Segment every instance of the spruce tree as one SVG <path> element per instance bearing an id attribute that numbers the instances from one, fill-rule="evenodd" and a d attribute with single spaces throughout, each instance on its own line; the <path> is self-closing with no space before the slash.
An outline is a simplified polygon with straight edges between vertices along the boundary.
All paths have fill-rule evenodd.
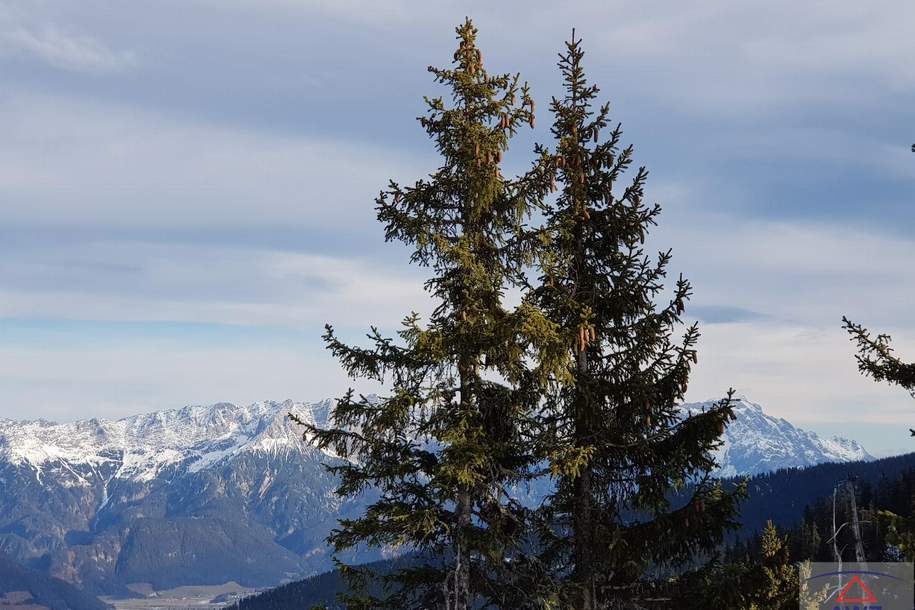
<path id="1" fill-rule="evenodd" d="M 542 245 L 536 301 L 565 337 L 569 358 L 568 381 L 557 383 L 545 402 L 541 451 L 548 456 L 557 487 L 545 506 L 544 556 L 564 582 L 563 607 L 579 610 L 616 607 L 637 596 L 636 588 L 650 566 L 680 564 L 720 542 L 724 529 L 735 526 L 736 494 L 727 494 L 706 475 L 715 465 L 712 454 L 728 421 L 734 418 L 729 396 L 702 413 L 683 418 L 676 404 L 684 397 L 691 368 L 696 361 L 697 325 L 687 326 L 678 342 L 674 337 L 692 289 L 686 279 L 678 278 L 668 299 L 661 303 L 671 252 L 664 251 L 655 260 L 645 254 L 644 242 L 661 209 L 644 202 L 645 168 L 638 168 L 625 188 L 617 188 L 632 163 L 633 147 L 621 148 L 621 126 L 609 127 L 609 105 L 594 107 L 600 89 L 587 82 L 582 66 L 583 50 L 574 35 L 558 61 L 566 93 L 551 103 L 556 148 L 551 160 L 560 186 L 558 197 L 545 208 L 543 229 L 534 234 Z M 673 510 L 669 501 L 672 492 L 689 486 L 692 492 L 686 504 Z"/>
<path id="2" fill-rule="evenodd" d="M 766 526 L 760 537 L 760 569 L 753 569 L 750 573 L 753 584 L 752 588 L 750 610 L 787 610 L 797 608 L 799 591 L 798 568 L 790 562 L 787 539 L 780 536 L 772 521 L 768 521 Z"/>
<path id="3" fill-rule="evenodd" d="M 395 339 L 372 327 L 369 347 L 350 346 L 339 339 L 331 326 L 326 327 L 325 342 L 351 376 L 387 384 L 386 396 L 375 401 L 350 391 L 337 402 L 328 431 L 306 425 L 306 439 L 341 458 L 329 468 L 341 478 L 338 494 L 349 498 L 371 488 L 381 495 L 360 518 L 342 520 L 329 539 L 337 551 L 364 545 L 417 553 L 418 561 L 391 574 L 374 575 L 388 587 L 386 597 L 360 591 L 345 600 L 351 608 L 444 608 L 448 610 L 507 606 L 505 600 L 526 598 L 508 579 L 524 529 L 524 509 L 511 499 L 507 488 L 534 476 L 536 463 L 525 443 L 544 380 L 563 374 L 566 354 L 555 328 L 529 301 L 509 310 L 502 302 L 506 288 L 516 284 L 530 261 L 529 247 L 517 237 L 531 205 L 538 204 L 550 188 L 550 168 L 540 161 L 521 177 L 510 181 L 499 171 L 503 153 L 518 128 L 534 124 L 534 102 L 517 75 L 489 75 L 476 44 L 477 31 L 469 20 L 457 29 L 459 44 L 450 69 L 429 68 L 436 81 L 450 89 L 450 100 L 426 97 L 427 113 L 418 119 L 442 158 L 439 169 L 408 187 L 392 181 L 377 199 L 377 218 L 384 224 L 387 241 L 400 241 L 412 248 L 412 262 L 430 270 L 425 286 L 437 305 L 425 325 L 416 313 L 408 315 Z M 341 564 L 341 568 L 356 584 L 364 574 Z"/>

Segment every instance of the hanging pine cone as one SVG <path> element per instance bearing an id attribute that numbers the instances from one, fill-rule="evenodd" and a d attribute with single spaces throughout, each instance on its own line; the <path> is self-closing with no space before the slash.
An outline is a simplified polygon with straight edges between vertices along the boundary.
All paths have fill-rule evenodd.
<path id="1" fill-rule="evenodd" d="M 551 178 L 550 191 L 555 193 L 557 190 L 557 185 L 555 177 Z"/>
<path id="2" fill-rule="evenodd" d="M 583 217 L 585 221 L 589 221 L 590 219 L 590 215 L 587 207 L 583 207 Z"/>
<path id="3" fill-rule="evenodd" d="M 565 165 L 565 160 L 563 156 L 559 155 L 556 159 L 556 166 L 559 168 L 563 168 Z"/>

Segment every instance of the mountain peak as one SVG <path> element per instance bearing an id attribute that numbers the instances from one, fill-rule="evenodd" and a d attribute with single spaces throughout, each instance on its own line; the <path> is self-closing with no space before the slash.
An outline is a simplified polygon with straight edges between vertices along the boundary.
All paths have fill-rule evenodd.
<path id="1" fill-rule="evenodd" d="M 786 420 L 766 414 L 762 406 L 742 396 L 735 399 L 734 410 L 736 419 L 728 425 L 722 439 L 722 445 L 717 451 L 716 458 L 719 465 L 718 476 L 752 475 L 784 468 L 805 467 L 826 462 L 870 461 L 874 459 L 857 441 L 836 437 L 822 440 L 816 433 L 797 428 Z M 716 404 L 717 399 L 702 402 L 682 404 L 681 409 L 687 413 L 701 412 Z"/>

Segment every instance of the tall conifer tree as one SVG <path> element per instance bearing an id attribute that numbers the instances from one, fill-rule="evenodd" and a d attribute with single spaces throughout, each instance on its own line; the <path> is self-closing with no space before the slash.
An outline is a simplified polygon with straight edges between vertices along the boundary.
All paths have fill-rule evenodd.
<path id="1" fill-rule="evenodd" d="M 654 261 L 642 247 L 661 210 L 658 205 L 645 205 L 643 191 L 648 172 L 640 167 L 623 190 L 616 188 L 632 163 L 633 147 L 621 148 L 621 127 L 608 128 L 609 106 L 594 107 L 599 88 L 587 82 L 582 66 L 583 52 L 574 34 L 559 62 L 566 95 L 552 101 L 553 135 L 557 143 L 553 163 L 560 186 L 559 197 L 546 209 L 544 229 L 540 232 L 542 276 L 535 292 L 537 305 L 562 328 L 569 354 L 571 383 L 560 383 L 546 402 L 544 447 L 558 486 L 546 505 L 545 556 L 569 585 L 563 588 L 563 607 L 579 610 L 616 607 L 637 595 L 634 590 L 650 565 L 679 563 L 719 542 L 724 530 L 735 523 L 736 497 L 709 480 L 706 473 L 715 466 L 712 452 L 733 413 L 729 398 L 700 414 L 683 419 L 676 405 L 684 396 L 691 368 L 696 361 L 697 325 L 686 327 L 681 340 L 673 339 L 692 288 L 682 277 L 675 282 L 670 299 L 660 304 L 671 253 L 662 251 Z M 694 483 L 692 495 L 687 504 L 674 510 L 669 503 L 670 492 Z"/>
<path id="2" fill-rule="evenodd" d="M 431 270 L 426 286 L 438 305 L 425 326 L 416 313 L 407 316 L 396 340 L 372 328 L 368 349 L 344 344 L 328 325 L 324 341 L 351 376 L 388 384 L 388 395 L 375 402 L 349 392 L 336 404 L 330 431 L 307 426 L 306 438 L 342 458 L 330 468 L 342 478 L 338 493 L 349 497 L 372 487 L 381 494 L 362 517 L 342 521 L 329 539 L 338 550 L 364 545 L 416 552 L 421 558 L 416 565 L 382 578 L 391 587 L 386 600 L 363 593 L 349 596 L 348 607 L 443 608 L 450 610 L 503 606 L 502 600 L 518 594 L 504 590 L 504 580 L 524 531 L 520 521 L 525 511 L 506 494 L 507 487 L 532 476 L 535 463 L 524 441 L 543 381 L 562 373 L 565 351 L 554 326 L 528 301 L 510 310 L 503 305 L 503 291 L 517 281 L 530 261 L 524 241 L 516 238 L 530 206 L 540 202 L 550 187 L 551 171 L 541 158 L 525 176 L 509 181 L 499 172 L 502 155 L 519 126 L 534 125 L 534 102 L 517 75 L 488 75 L 476 42 L 477 31 L 469 20 L 457 29 L 459 45 L 450 69 L 429 68 L 436 81 L 451 89 L 451 99 L 426 98 L 428 112 L 419 120 L 442 157 L 441 167 L 427 178 L 405 188 L 392 181 L 377 199 L 378 218 L 386 226 L 386 239 L 404 242 L 413 249 L 411 262 Z"/>

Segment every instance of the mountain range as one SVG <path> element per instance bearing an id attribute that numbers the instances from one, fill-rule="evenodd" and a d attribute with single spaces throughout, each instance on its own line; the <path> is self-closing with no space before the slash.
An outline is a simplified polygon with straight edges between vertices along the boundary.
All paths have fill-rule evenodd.
<path id="1" fill-rule="evenodd" d="M 337 482 L 320 464 L 337 459 L 310 447 L 287 416 L 290 412 L 318 426 L 324 426 L 334 401 L 313 402 L 260 402 L 245 406 L 223 403 L 156 412 L 113 421 L 92 419 L 60 424 L 43 421 L 0 421 L 0 550 L 28 567 L 99 594 L 129 595 L 128 584 L 147 583 L 156 589 L 195 584 L 218 584 L 233 580 L 250 587 L 268 586 L 327 570 L 333 565 L 324 539 L 339 518 L 359 513 L 371 496 L 343 502 L 333 493 Z M 736 406 L 737 418 L 726 431 L 719 453 L 720 476 L 750 475 L 782 468 L 873 459 L 858 443 L 844 439 L 823 439 L 764 413 L 760 406 L 741 399 Z M 359 551 L 347 559 L 370 562 L 383 556 L 378 551 Z M 712 403 L 684 404 L 684 415 L 700 410 Z"/>

